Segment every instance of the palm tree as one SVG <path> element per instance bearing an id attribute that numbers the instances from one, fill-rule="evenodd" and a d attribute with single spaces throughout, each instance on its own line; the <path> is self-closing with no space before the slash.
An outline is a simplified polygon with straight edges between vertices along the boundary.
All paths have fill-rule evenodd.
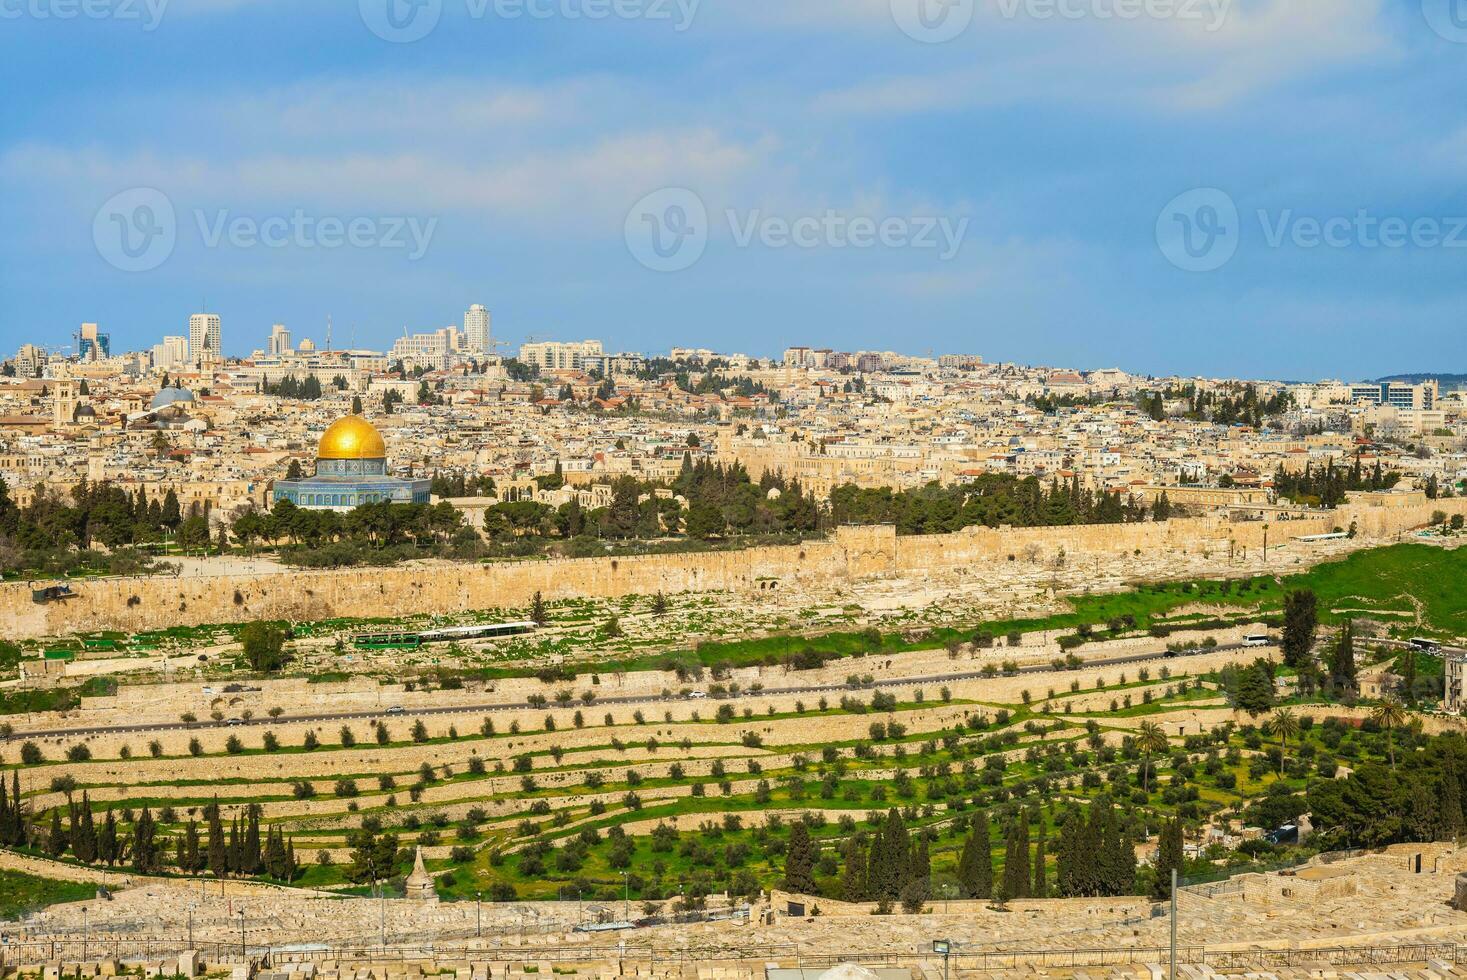
<path id="1" fill-rule="evenodd" d="M 1273 735 L 1280 738 L 1281 747 L 1280 768 L 1280 776 L 1282 776 L 1288 738 L 1297 737 L 1301 730 L 1300 722 L 1291 709 L 1285 708 L 1277 711 L 1266 721 L 1263 727 L 1266 734 Z"/>
<path id="2" fill-rule="evenodd" d="M 1168 740 L 1159 724 L 1152 722 L 1142 722 L 1138 728 L 1136 738 L 1136 746 L 1144 754 L 1143 788 L 1149 795 L 1150 759 L 1152 754 L 1166 751 L 1169 745 Z"/>
<path id="3" fill-rule="evenodd" d="M 1393 698 L 1385 698 L 1372 712 L 1371 718 L 1385 730 L 1391 767 L 1395 769 L 1395 764 L 1392 729 L 1406 723 L 1407 713 L 1403 705 L 1397 700 Z"/>

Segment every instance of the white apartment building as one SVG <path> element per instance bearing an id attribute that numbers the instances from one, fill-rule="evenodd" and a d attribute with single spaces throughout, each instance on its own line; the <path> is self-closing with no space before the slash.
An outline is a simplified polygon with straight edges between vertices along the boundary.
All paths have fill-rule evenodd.
<path id="1" fill-rule="evenodd" d="M 491 314 L 484 305 L 474 304 L 465 312 L 463 320 L 463 332 L 468 350 L 478 354 L 492 354 L 491 337 Z"/>
<path id="2" fill-rule="evenodd" d="M 217 314 L 199 313 L 190 316 L 189 321 L 188 346 L 187 355 L 196 365 L 208 360 L 222 357 L 221 336 L 221 320 Z"/>
<path id="3" fill-rule="evenodd" d="M 186 366 L 188 362 L 189 342 L 188 337 L 178 336 L 165 336 L 161 344 L 154 345 L 151 350 L 152 365 L 155 370 L 166 371 L 175 370 Z"/>
<path id="4" fill-rule="evenodd" d="M 602 343 L 597 340 L 586 340 L 581 342 L 539 342 L 522 344 L 519 350 L 519 360 L 526 365 L 536 365 L 545 371 L 570 370 L 587 370 L 587 358 L 600 358 L 604 353 Z"/>
<path id="5" fill-rule="evenodd" d="M 430 333 L 407 335 L 396 339 L 389 355 L 390 362 L 400 360 L 407 364 L 437 371 L 452 366 L 465 349 L 464 333 L 456 326 L 448 326 Z"/>

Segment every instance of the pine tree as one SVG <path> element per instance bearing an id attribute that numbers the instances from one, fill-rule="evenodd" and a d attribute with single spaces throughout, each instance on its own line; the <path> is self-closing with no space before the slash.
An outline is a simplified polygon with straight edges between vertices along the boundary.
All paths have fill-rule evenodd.
<path id="1" fill-rule="evenodd" d="M 784 889 L 801 894 L 816 894 L 816 887 L 813 875 L 815 852 L 806 824 L 802 821 L 797 821 L 792 827 L 786 855 L 786 870 L 784 882 Z"/>
<path id="2" fill-rule="evenodd" d="M 532 621 L 539 625 L 543 625 L 548 621 L 548 617 L 545 604 L 543 600 L 541 592 L 537 590 L 534 595 L 532 602 L 530 617 Z"/>

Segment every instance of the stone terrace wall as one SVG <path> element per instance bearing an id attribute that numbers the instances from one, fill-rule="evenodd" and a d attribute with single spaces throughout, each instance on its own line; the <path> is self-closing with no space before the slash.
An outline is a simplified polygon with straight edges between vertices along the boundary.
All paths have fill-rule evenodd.
<path id="1" fill-rule="evenodd" d="M 839 528 L 829 539 L 796 545 L 684 554 L 475 564 L 421 563 L 404 567 L 308 571 L 291 570 L 235 576 L 136 577 L 79 581 L 77 598 L 47 605 L 32 604 L 27 582 L 0 584 L 0 635 L 17 639 L 103 629 L 135 631 L 169 625 L 194 625 L 266 619 L 310 621 L 341 617 L 374 617 L 527 605 L 538 590 L 548 599 L 691 591 L 756 589 L 762 580 L 827 582 L 869 577 L 960 573 L 982 576 L 986 563 L 1053 559 L 1058 556 L 1154 554 L 1262 546 L 1264 525 L 1203 518 L 1141 524 L 1009 529 L 972 528 L 950 535 L 898 537 L 890 526 Z M 1358 523 L 1362 536 L 1385 539 L 1427 522 L 1434 510 L 1467 514 L 1467 498 L 1394 506 L 1350 506 L 1318 518 L 1273 524 L 1270 543 Z"/>

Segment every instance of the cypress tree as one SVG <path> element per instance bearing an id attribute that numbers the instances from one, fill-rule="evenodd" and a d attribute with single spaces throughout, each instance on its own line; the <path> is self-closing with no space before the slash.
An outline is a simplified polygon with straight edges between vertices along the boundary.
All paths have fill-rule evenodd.
<path id="1" fill-rule="evenodd" d="M 1347 619 L 1341 629 L 1340 635 L 1332 653 L 1330 663 L 1330 685 L 1337 694 L 1353 694 L 1356 688 L 1357 676 L 1353 638 L 1353 621 Z"/>
<path id="2" fill-rule="evenodd" d="M 841 898 L 847 902 L 861 902 L 866 900 L 866 861 L 865 850 L 859 838 L 853 836 L 847 840 L 844 857 L 844 865 L 841 881 Z"/>
<path id="3" fill-rule="evenodd" d="M 155 841 L 156 825 L 149 809 L 145 806 L 134 827 L 134 838 L 132 850 L 132 865 L 139 873 L 146 873 L 156 870 L 158 863 Z"/>
<path id="4" fill-rule="evenodd" d="M 1183 858 L 1182 831 L 1180 819 L 1174 818 L 1163 829 L 1160 835 L 1156 859 L 1154 863 L 1155 875 L 1152 891 L 1153 897 L 1158 900 L 1165 900 L 1171 898 L 1171 870 L 1176 869 L 1180 875 Z"/>
<path id="5" fill-rule="evenodd" d="M 227 847 L 226 866 L 229 872 L 237 874 L 241 871 L 243 864 L 241 846 L 241 838 L 240 817 L 236 814 L 231 823 Z"/>
<path id="6" fill-rule="evenodd" d="M 786 869 L 784 886 L 787 890 L 801 894 L 812 895 L 816 893 L 816 888 L 813 873 L 815 848 L 810 838 L 808 828 L 803 821 L 797 821 L 792 827 L 786 855 Z"/>
<path id="7" fill-rule="evenodd" d="M 299 867 L 294 850 L 293 841 L 289 841 L 286 846 L 286 872 L 284 876 L 287 881 L 293 880 L 297 873 Z"/>
<path id="8" fill-rule="evenodd" d="M 228 873 L 227 860 L 227 848 L 217 800 L 209 809 L 208 870 L 217 878 L 222 878 Z"/>
<path id="9" fill-rule="evenodd" d="M 1462 834 L 1464 825 L 1463 816 L 1461 784 L 1455 763 L 1449 755 L 1442 772 L 1437 810 L 1438 824 L 1437 840 L 1454 840 Z"/>
<path id="10" fill-rule="evenodd" d="M 197 873 L 201 868 L 202 857 L 200 850 L 200 841 L 197 820 L 190 820 L 186 828 L 184 838 L 185 842 L 184 859 L 181 865 L 188 873 Z"/>
<path id="11" fill-rule="evenodd" d="M 78 816 L 73 846 L 77 859 L 85 863 L 94 863 L 97 858 L 97 835 L 94 818 L 89 800 L 89 794 L 85 790 Z"/>
<path id="12" fill-rule="evenodd" d="M 1046 840 L 1043 819 L 1041 814 L 1034 858 L 1034 867 L 1032 889 L 1033 896 L 1037 898 L 1048 898 L 1048 892 L 1046 862 Z"/>
<path id="13" fill-rule="evenodd" d="M 102 828 L 99 834 L 98 845 L 98 852 L 100 859 L 109 865 L 115 865 L 119 858 L 119 844 L 116 820 L 113 811 L 109 809 L 106 814 Z"/>
<path id="14" fill-rule="evenodd" d="M 53 857 L 59 857 L 66 852 L 69 840 L 63 829 L 59 807 L 53 809 L 51 828 L 48 837 L 48 853 Z"/>
<path id="15" fill-rule="evenodd" d="M 242 848 L 242 873 L 251 875 L 257 874 L 260 868 L 262 856 L 259 829 L 260 808 L 258 804 L 252 804 L 248 807 L 247 818 L 247 827 Z"/>

